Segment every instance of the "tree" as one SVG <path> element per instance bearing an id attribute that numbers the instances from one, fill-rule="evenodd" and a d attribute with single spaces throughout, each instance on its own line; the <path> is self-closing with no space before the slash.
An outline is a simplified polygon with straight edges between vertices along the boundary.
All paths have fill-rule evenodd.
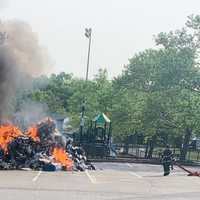
<path id="1" fill-rule="evenodd" d="M 192 15 L 188 17 L 186 25 L 183 29 L 168 33 L 161 33 L 157 36 L 156 41 L 157 45 L 162 45 L 166 50 L 170 49 L 174 49 L 178 52 L 181 52 L 182 54 L 181 60 L 187 63 L 188 68 L 184 68 L 186 73 L 182 75 L 184 75 L 180 80 L 182 84 L 178 84 L 183 87 L 181 87 L 180 95 L 181 94 L 185 95 L 183 97 L 182 103 L 176 106 L 182 106 L 182 112 L 176 114 L 180 116 L 179 123 L 182 118 L 181 124 L 184 129 L 185 135 L 184 133 L 184 138 L 183 145 L 181 151 L 181 160 L 185 160 L 189 144 L 192 134 L 197 127 L 199 127 L 199 123 L 196 122 L 197 117 L 198 119 L 198 113 L 195 111 L 199 109 L 198 104 L 195 105 L 196 99 L 200 98 L 196 93 L 200 91 L 200 81 L 199 83 L 200 78 L 199 65 L 198 60 L 200 45 L 200 36 L 199 38 L 200 30 L 200 15 Z M 190 109 L 184 109 L 186 105 Z M 194 113 L 197 114 L 197 116 L 194 116 Z M 177 100 L 178 103 L 181 100 Z"/>
<path id="2" fill-rule="evenodd" d="M 126 67 L 122 75 L 113 82 L 120 88 L 125 88 L 129 91 L 143 93 L 144 98 L 143 116 L 141 121 L 142 127 L 146 133 L 146 138 L 150 138 L 153 141 L 164 132 L 170 132 L 174 134 L 181 133 L 184 139 L 181 151 L 181 158 L 184 160 L 186 156 L 189 143 L 191 137 L 199 126 L 199 124 L 196 120 L 199 116 L 199 112 L 195 111 L 199 109 L 197 102 L 200 84 L 199 83 L 200 77 L 197 59 L 200 41 L 199 34 L 199 28 L 200 16 L 190 16 L 186 24 L 186 27 L 178 31 L 167 33 L 160 33 L 155 40 L 157 44 L 163 47 L 157 50 L 150 49 L 135 55 Z M 151 158 L 152 149 L 154 145 L 151 145 L 149 156 Z M 189 109 L 185 109 L 186 105 Z"/>
<path id="3" fill-rule="evenodd" d="M 49 107 L 49 111 L 53 113 L 54 112 L 59 114 L 63 114 L 69 112 L 69 100 L 72 94 L 71 90 L 71 86 L 73 81 L 72 79 L 72 75 L 63 73 L 61 73 L 57 75 L 53 74 L 51 76 L 47 81 L 45 77 L 40 77 L 39 80 L 41 81 L 36 80 L 34 84 L 34 90 L 30 92 L 30 95 L 29 95 L 32 100 L 40 102 L 45 104 Z"/>
<path id="4" fill-rule="evenodd" d="M 69 100 L 70 104 L 70 112 L 74 126 L 78 126 L 80 122 L 80 119 L 81 105 L 84 98 L 86 102 L 86 115 L 87 121 L 91 120 L 94 116 L 102 112 L 104 112 L 109 115 L 110 112 L 112 107 L 112 83 L 108 80 L 107 71 L 102 69 L 100 69 L 98 73 L 95 77 L 94 80 L 90 80 L 86 81 L 82 79 L 76 79 L 73 81 L 72 88 L 72 92 L 73 94 Z"/>

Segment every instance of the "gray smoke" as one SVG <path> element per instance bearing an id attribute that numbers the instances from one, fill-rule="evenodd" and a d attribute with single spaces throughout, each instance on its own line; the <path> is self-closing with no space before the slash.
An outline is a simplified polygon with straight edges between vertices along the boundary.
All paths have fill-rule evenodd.
<path id="1" fill-rule="evenodd" d="M 29 102 L 24 103 L 21 107 L 20 111 L 16 112 L 13 116 L 13 120 L 12 121 L 23 130 L 24 130 L 28 129 L 26 128 L 33 125 L 44 119 L 47 115 L 48 111 L 48 106 L 40 103 L 36 102 L 29 101 Z"/>
<path id="2" fill-rule="evenodd" d="M 17 88 L 30 86 L 31 77 L 35 77 L 47 72 L 51 68 L 48 56 L 46 50 L 40 45 L 36 34 L 32 30 L 30 26 L 26 23 L 15 20 L 10 21 L 5 21 L 0 23 L 0 120 L 7 117 L 9 107 L 9 103 L 15 95 Z"/>

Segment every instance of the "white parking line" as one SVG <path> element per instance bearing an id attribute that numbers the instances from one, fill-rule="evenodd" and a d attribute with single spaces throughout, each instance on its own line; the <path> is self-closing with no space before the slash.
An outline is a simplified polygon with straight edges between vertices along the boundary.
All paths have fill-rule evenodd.
<path id="1" fill-rule="evenodd" d="M 34 182 L 36 182 L 41 174 L 42 172 L 43 171 L 39 171 L 37 175 L 31 180 Z"/>
<path id="2" fill-rule="evenodd" d="M 143 178 L 142 176 L 134 172 L 129 172 L 130 174 L 140 179 Z"/>
<path id="3" fill-rule="evenodd" d="M 200 184 L 200 182 L 199 179 L 200 181 L 199 177 L 195 176 L 193 176 L 194 178 L 197 182 L 197 184 Z"/>
<path id="4" fill-rule="evenodd" d="M 136 177 L 142 179 L 140 178 L 144 178 L 142 176 L 134 172 L 130 172 L 128 173 Z M 131 168 L 133 167 L 130 163 L 126 163 L 127 166 Z"/>
<path id="5" fill-rule="evenodd" d="M 87 176 L 91 182 L 91 183 L 96 184 L 97 182 L 96 178 L 90 174 L 89 173 L 87 169 L 85 172 Z"/>
<path id="6" fill-rule="evenodd" d="M 128 167 L 133 167 L 130 163 L 126 163 Z"/>

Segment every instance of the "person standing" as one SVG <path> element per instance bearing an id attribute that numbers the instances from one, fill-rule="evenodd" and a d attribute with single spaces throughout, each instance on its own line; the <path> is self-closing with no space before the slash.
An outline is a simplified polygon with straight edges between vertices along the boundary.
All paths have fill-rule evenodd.
<path id="1" fill-rule="evenodd" d="M 163 166 L 164 172 L 164 176 L 166 176 L 170 174 L 170 166 L 174 166 L 172 164 L 173 159 L 173 155 L 171 150 L 170 149 L 169 145 L 166 145 L 166 147 L 162 154 L 162 161 L 161 159 Z"/>

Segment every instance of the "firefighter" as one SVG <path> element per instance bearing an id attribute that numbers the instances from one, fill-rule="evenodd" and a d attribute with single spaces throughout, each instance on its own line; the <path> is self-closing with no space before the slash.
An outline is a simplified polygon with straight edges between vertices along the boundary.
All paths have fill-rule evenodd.
<path id="1" fill-rule="evenodd" d="M 162 161 L 161 159 L 163 166 L 164 172 L 164 176 L 166 176 L 170 174 L 170 165 L 173 169 L 173 162 L 172 164 L 173 160 L 173 155 L 171 150 L 170 149 L 169 145 L 166 145 L 166 147 L 162 154 Z"/>

